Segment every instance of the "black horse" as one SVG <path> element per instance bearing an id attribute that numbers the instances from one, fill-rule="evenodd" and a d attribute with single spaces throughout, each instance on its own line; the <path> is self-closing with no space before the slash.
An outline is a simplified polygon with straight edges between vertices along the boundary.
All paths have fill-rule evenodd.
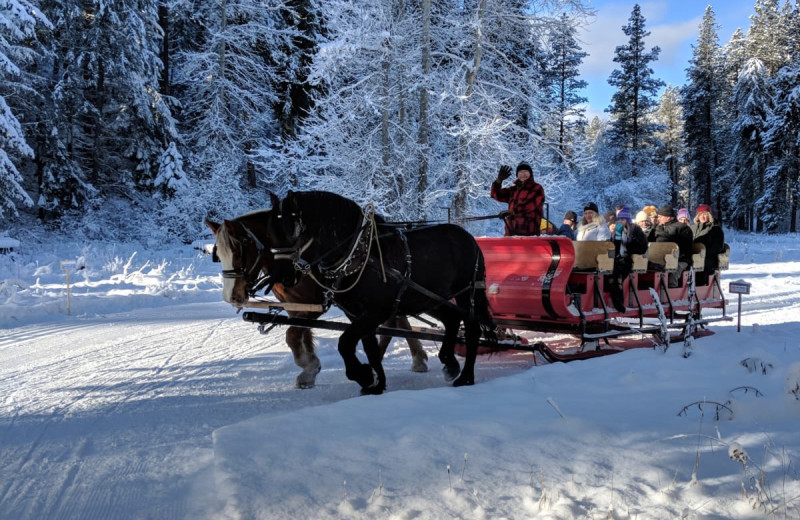
<path id="1" fill-rule="evenodd" d="M 429 314 L 442 322 L 445 332 L 439 355 L 446 376 L 457 386 L 474 384 L 474 369 L 479 341 L 482 333 L 492 342 L 496 341 L 494 323 L 490 313 L 485 291 L 485 267 L 482 253 L 475 239 L 461 227 L 450 224 L 422 226 L 405 230 L 368 211 L 364 212 L 355 202 L 333 193 L 319 191 L 291 192 L 282 201 L 272 194 L 273 211 L 269 228 L 269 242 L 273 245 L 274 263 L 270 272 L 275 280 L 291 287 L 306 272 L 330 290 L 334 303 L 344 311 L 352 322 L 339 338 L 338 349 L 345 364 L 347 377 L 359 383 L 363 393 L 379 394 L 385 389 L 386 381 L 375 337 L 376 328 L 393 315 Z M 454 349 L 462 320 L 465 328 L 466 358 L 462 371 L 455 356 Z M 362 364 L 356 355 L 356 345 L 361 339 L 369 364 Z"/>
<path id="2" fill-rule="evenodd" d="M 247 305 L 249 298 L 259 291 L 260 286 L 269 281 L 269 275 L 274 260 L 270 251 L 271 245 L 266 234 L 267 226 L 271 212 L 267 209 L 245 214 L 231 220 L 225 220 L 221 223 L 206 219 L 205 223 L 212 231 L 215 237 L 215 257 L 222 264 L 223 282 L 223 299 L 239 309 Z M 316 377 L 321 369 L 321 363 L 316 353 L 312 329 L 289 326 L 286 332 L 286 342 L 293 354 L 295 363 L 303 370 L 296 378 L 296 388 L 314 388 Z M 324 292 L 310 277 L 304 276 L 293 287 L 286 287 L 279 283 L 271 285 L 272 293 L 280 302 L 321 305 L 325 302 Z M 427 355 L 419 340 L 410 338 L 407 341 L 412 354 L 412 372 L 427 372 Z M 312 310 L 297 310 L 287 312 L 292 317 L 315 319 L 322 315 L 322 311 Z M 411 329 L 406 316 L 397 316 L 386 325 L 393 327 Z M 380 354 L 382 357 L 392 339 L 384 336 L 379 344 Z"/>

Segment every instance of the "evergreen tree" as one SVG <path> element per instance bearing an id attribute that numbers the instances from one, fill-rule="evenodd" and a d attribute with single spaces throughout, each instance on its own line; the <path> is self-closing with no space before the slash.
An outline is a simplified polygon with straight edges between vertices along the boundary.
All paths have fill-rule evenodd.
<path id="1" fill-rule="evenodd" d="M 791 56 L 791 50 L 794 44 L 790 37 L 790 31 L 793 25 L 790 21 L 790 10 L 780 8 L 778 0 L 756 0 L 754 7 L 755 14 L 750 16 L 751 23 L 747 36 L 747 49 L 749 58 L 758 58 L 763 64 L 768 77 L 774 77 L 781 68 L 790 62 Z"/>
<path id="2" fill-rule="evenodd" d="M 610 131 L 610 143 L 623 154 L 629 156 L 629 173 L 635 177 L 641 168 L 637 163 L 646 159 L 641 152 L 655 145 L 654 134 L 659 126 L 652 121 L 651 113 L 657 103 L 655 97 L 659 89 L 665 85 L 663 81 L 652 77 L 653 71 L 648 64 L 658 59 L 660 48 L 656 46 L 646 51 L 644 40 L 651 33 L 645 30 L 645 18 L 642 16 L 640 6 L 635 4 L 627 25 L 622 28 L 625 35 L 630 38 L 627 44 L 616 47 L 614 61 L 620 65 L 621 69 L 615 69 L 608 80 L 609 84 L 617 88 L 612 98 L 612 104 L 605 110 L 612 115 L 612 123 Z"/>
<path id="3" fill-rule="evenodd" d="M 680 93 L 677 87 L 667 86 L 661 98 L 657 115 L 661 128 L 656 134 L 661 144 L 659 148 L 657 157 L 665 166 L 671 182 L 670 198 L 671 204 L 675 207 L 692 205 L 690 186 L 690 179 L 684 174 L 683 167 L 685 150 L 682 135 L 685 131 L 684 124 L 684 111 L 682 106 Z"/>
<path id="4" fill-rule="evenodd" d="M 43 4 L 54 26 L 46 60 L 38 65 L 43 74 L 40 79 L 51 95 L 43 102 L 36 147 L 39 152 L 40 206 L 58 212 L 71 208 L 79 208 L 96 196 L 120 192 L 129 195 L 138 190 L 150 190 L 157 172 L 159 158 L 170 140 L 176 139 L 176 130 L 169 99 L 158 92 L 162 65 L 159 57 L 161 34 L 158 24 L 157 0 L 122 1 L 66 0 L 50 0 Z"/>
<path id="5" fill-rule="evenodd" d="M 711 6 L 707 6 L 701 24 L 697 44 L 693 48 L 693 56 L 690 61 L 690 66 L 687 70 L 688 82 L 681 90 L 683 109 L 685 119 L 684 132 L 687 165 L 697 193 L 692 193 L 695 203 L 713 203 L 714 176 L 718 163 L 714 131 L 717 124 L 715 120 L 717 100 L 721 82 L 718 76 L 719 48 L 715 15 Z"/>
<path id="6" fill-rule="evenodd" d="M 551 31 L 548 35 L 547 48 L 547 59 L 543 68 L 542 82 L 548 90 L 547 104 L 553 109 L 557 134 L 555 138 L 560 161 L 569 161 L 574 155 L 570 147 L 587 122 L 584 115 L 585 110 L 581 105 L 588 100 L 578 92 L 587 87 L 587 81 L 580 79 L 580 65 L 588 53 L 582 51 L 576 39 L 577 23 L 575 19 L 569 17 L 566 13 L 562 13 L 561 17 L 555 22 Z"/>
<path id="7" fill-rule="evenodd" d="M 769 162 L 765 172 L 765 192 L 758 202 L 767 231 L 772 232 L 796 231 L 797 203 L 800 198 L 800 60 L 793 62 L 780 70 L 772 85 L 776 92 L 774 114 L 768 119 L 764 136 L 764 150 Z"/>
<path id="8" fill-rule="evenodd" d="M 295 27 L 287 26 L 284 21 L 296 15 L 283 0 L 229 2 L 224 0 L 220 3 L 206 2 L 200 4 L 194 15 L 197 19 L 185 33 L 186 38 L 191 39 L 192 48 L 178 57 L 176 83 L 184 109 L 183 122 L 193 162 L 209 186 L 255 187 L 257 179 L 254 157 L 258 150 L 281 135 L 281 125 L 273 111 L 279 104 L 278 85 L 287 80 L 280 71 L 290 70 L 294 51 L 293 41 L 303 37 Z"/>
<path id="9" fill-rule="evenodd" d="M 22 73 L 19 65 L 31 61 L 32 51 L 24 42 L 33 38 L 37 25 L 45 26 L 50 24 L 36 8 L 24 0 L 8 0 L 0 6 L 0 27 L 4 28 L 0 38 L 0 217 L 10 214 L 14 216 L 18 215 L 18 205 L 31 206 L 32 200 L 21 184 L 23 180 L 17 167 L 23 158 L 33 156 L 33 150 L 28 144 L 19 121 L 9 105 L 14 103 L 12 97 L 18 96 L 21 103 L 31 92 L 30 87 L 20 80 Z"/>
<path id="10" fill-rule="evenodd" d="M 155 195 L 160 198 L 165 199 L 172 198 L 178 193 L 184 191 L 188 186 L 188 180 L 183 168 L 183 158 L 177 148 L 175 143 L 171 142 L 160 158 L 158 172 L 154 182 Z"/>
<path id="11" fill-rule="evenodd" d="M 738 225 L 746 230 L 761 229 L 762 223 L 757 212 L 756 202 L 764 195 L 765 185 L 766 158 L 763 138 L 772 109 L 772 98 L 765 68 L 758 58 L 751 58 L 746 63 L 739 76 L 734 95 L 734 102 L 738 116 L 733 126 L 732 133 L 735 140 L 731 158 L 731 167 L 723 180 L 722 185 L 728 187 L 727 197 L 731 216 L 737 219 Z"/>

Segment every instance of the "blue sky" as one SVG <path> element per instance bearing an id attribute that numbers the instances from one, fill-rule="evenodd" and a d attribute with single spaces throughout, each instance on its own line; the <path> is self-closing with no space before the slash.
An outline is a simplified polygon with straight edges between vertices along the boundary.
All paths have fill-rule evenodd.
<path id="1" fill-rule="evenodd" d="M 651 63 L 655 76 L 670 85 L 679 86 L 685 83 L 685 72 L 692 55 L 692 46 L 697 43 L 698 29 L 707 5 L 712 5 L 716 18 L 720 45 L 726 44 L 735 30 L 740 27 L 745 32 L 749 26 L 749 17 L 753 12 L 754 0 L 723 0 L 716 4 L 690 0 L 655 1 L 639 2 L 646 27 L 652 34 L 644 41 L 648 48 L 658 45 L 661 49 L 658 61 Z M 621 2 L 614 0 L 588 0 L 588 6 L 596 11 L 596 15 L 578 36 L 585 52 L 591 54 L 584 59 L 581 70 L 583 79 L 589 83 L 583 94 L 589 101 L 587 116 L 590 120 L 596 115 L 606 118 L 603 110 L 609 106 L 614 89 L 606 82 L 617 65 L 613 60 L 615 47 L 627 43 L 628 38 L 621 29 L 627 23 L 636 2 Z"/>

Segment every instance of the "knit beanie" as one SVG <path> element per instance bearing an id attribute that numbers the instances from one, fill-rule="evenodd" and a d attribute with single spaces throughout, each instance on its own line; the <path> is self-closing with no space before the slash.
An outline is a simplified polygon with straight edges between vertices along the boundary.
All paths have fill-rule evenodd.
<path id="1" fill-rule="evenodd" d="M 673 208 L 669 205 L 665 205 L 658 209 L 658 215 L 660 216 L 671 217 L 675 217 L 675 213 Z"/>
<path id="2" fill-rule="evenodd" d="M 711 208 L 708 204 L 702 204 L 697 207 L 695 214 L 697 214 L 704 212 L 712 213 Z"/>
<path id="3" fill-rule="evenodd" d="M 690 216 L 688 210 L 685 208 L 680 208 L 677 214 L 678 221 L 682 218 L 686 218 L 684 219 L 690 220 Z"/>
<path id="4" fill-rule="evenodd" d="M 632 223 L 632 219 L 630 210 L 625 206 L 623 206 L 616 215 L 617 220 L 625 220 L 630 224 Z M 642 213 L 644 212 L 639 212 Z"/>

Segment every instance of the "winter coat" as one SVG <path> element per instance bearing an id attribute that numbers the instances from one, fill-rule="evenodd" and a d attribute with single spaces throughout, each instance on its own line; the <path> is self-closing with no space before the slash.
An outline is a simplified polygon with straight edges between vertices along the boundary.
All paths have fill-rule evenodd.
<path id="1" fill-rule="evenodd" d="M 505 219 L 505 236 L 518 235 L 522 236 L 539 235 L 542 216 L 542 209 L 545 199 L 543 187 L 531 178 L 523 182 L 517 180 L 507 188 L 502 188 L 502 181 L 495 180 L 491 186 L 491 197 L 500 202 L 508 202 L 510 215 Z"/>
<path id="2" fill-rule="evenodd" d="M 647 237 L 639 226 L 632 224 L 626 230 L 621 222 L 618 222 L 616 229 L 622 228 L 621 235 L 615 232 L 613 239 L 615 247 L 615 255 L 614 272 L 623 279 L 628 276 L 632 270 L 633 259 L 631 255 L 638 254 L 644 254 L 647 250 L 648 246 Z"/>
<path id="3" fill-rule="evenodd" d="M 694 242 L 701 243 L 705 246 L 706 250 L 705 263 L 702 270 L 707 274 L 712 273 L 718 266 L 718 255 L 724 250 L 724 233 L 721 227 L 711 222 L 702 223 L 697 221 L 692 228 Z"/>
<path id="4" fill-rule="evenodd" d="M 692 253 L 694 237 L 691 228 L 685 224 L 676 220 L 671 220 L 665 224 L 661 224 L 652 229 L 648 238 L 649 242 L 673 242 L 677 244 L 679 248 L 679 262 L 684 262 L 690 266 L 692 262 Z"/>
<path id="5" fill-rule="evenodd" d="M 581 219 L 576 232 L 576 240 L 581 241 L 604 241 L 612 239 L 610 231 L 602 215 L 596 215 L 592 222 L 586 222 L 584 218 Z"/>
<path id="6" fill-rule="evenodd" d="M 576 231 L 572 229 L 572 227 L 568 224 L 562 224 L 558 231 L 557 235 L 561 236 L 565 236 L 571 240 L 575 240 L 576 236 Z"/>

